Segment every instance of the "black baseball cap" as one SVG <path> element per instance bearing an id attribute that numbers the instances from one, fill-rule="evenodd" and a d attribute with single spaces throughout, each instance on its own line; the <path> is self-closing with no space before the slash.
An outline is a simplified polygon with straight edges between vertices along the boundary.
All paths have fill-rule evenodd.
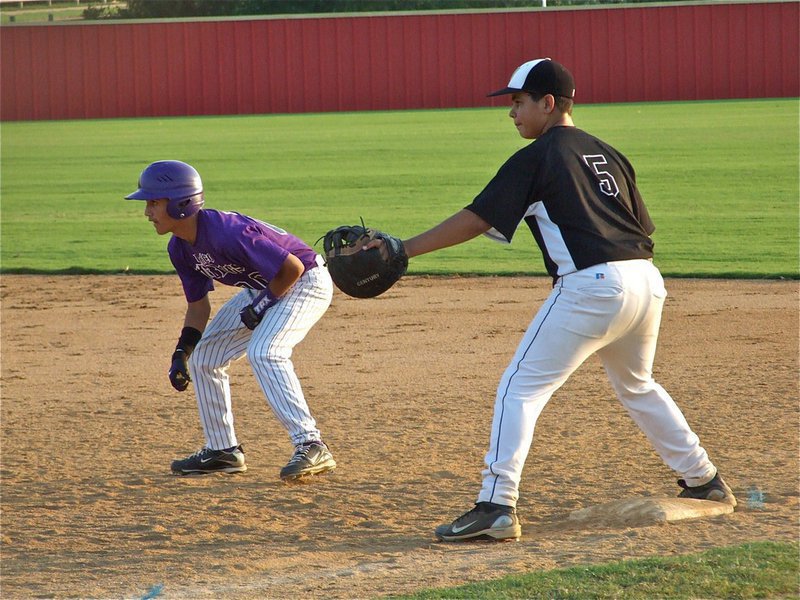
<path id="1" fill-rule="evenodd" d="M 548 94 L 573 99 L 575 92 L 575 84 L 571 73 L 561 64 L 548 58 L 530 60 L 518 67 L 512 75 L 507 87 L 486 95 L 489 97 L 515 93 L 523 91 L 542 96 Z"/>

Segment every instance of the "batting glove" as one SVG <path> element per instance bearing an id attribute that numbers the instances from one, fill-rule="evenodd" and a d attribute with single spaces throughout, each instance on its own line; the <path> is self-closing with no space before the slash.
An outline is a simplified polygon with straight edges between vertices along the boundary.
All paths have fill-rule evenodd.
<path id="1" fill-rule="evenodd" d="M 268 288 L 260 292 L 253 301 L 252 303 L 240 311 L 240 317 L 242 322 L 248 329 L 253 330 L 258 326 L 267 310 L 276 303 L 277 299 Z"/>
<path id="2" fill-rule="evenodd" d="M 169 372 L 169 378 L 172 385 L 177 391 L 183 391 L 187 389 L 188 385 L 191 381 L 187 364 L 188 356 L 186 352 L 182 350 L 176 350 L 172 356 L 172 363 Z"/>
<path id="3" fill-rule="evenodd" d="M 182 391 L 186 390 L 191 380 L 188 367 L 188 359 L 194 348 L 200 341 L 202 334 L 200 331 L 192 327 L 184 327 L 182 331 L 174 352 L 171 359 L 172 363 L 168 374 L 172 386 L 178 391 Z"/>

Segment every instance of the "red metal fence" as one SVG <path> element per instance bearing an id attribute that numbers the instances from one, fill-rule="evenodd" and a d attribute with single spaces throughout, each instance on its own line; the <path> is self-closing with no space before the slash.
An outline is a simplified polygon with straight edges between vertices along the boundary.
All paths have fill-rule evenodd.
<path id="1" fill-rule="evenodd" d="M 569 9 L 531 9 L 527 11 L 214 20 L 27 25 L 4 26 L 0 32 L 0 120 L 16 120 L 271 113 L 489 106 L 485 93 L 504 85 L 515 67 L 529 59 L 548 55 L 570 67 L 577 81 L 577 100 L 582 103 L 800 96 L 800 2 L 777 2 Z"/>

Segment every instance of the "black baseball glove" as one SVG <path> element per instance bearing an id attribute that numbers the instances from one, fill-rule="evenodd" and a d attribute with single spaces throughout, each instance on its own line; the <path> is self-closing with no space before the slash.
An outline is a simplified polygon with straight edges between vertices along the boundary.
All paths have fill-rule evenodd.
<path id="1" fill-rule="evenodd" d="M 350 296 L 358 298 L 370 298 L 382 294 L 398 281 L 406 272 L 408 264 L 408 257 L 401 240 L 383 232 L 367 228 L 362 225 L 341 226 L 326 233 L 323 237 L 324 258 L 333 281 L 340 290 Z M 376 239 L 384 241 L 380 247 L 363 250 L 363 246 Z"/>

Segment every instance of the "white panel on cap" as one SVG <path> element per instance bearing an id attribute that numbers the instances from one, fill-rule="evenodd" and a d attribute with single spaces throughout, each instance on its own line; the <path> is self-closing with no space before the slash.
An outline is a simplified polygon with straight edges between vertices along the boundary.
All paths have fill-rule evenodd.
<path id="1" fill-rule="evenodd" d="M 517 89 L 522 89 L 523 86 L 528 75 L 533 68 L 541 62 L 545 60 L 551 60 L 548 58 L 542 58 L 529 61 L 518 67 L 512 75 L 507 87 Z"/>

